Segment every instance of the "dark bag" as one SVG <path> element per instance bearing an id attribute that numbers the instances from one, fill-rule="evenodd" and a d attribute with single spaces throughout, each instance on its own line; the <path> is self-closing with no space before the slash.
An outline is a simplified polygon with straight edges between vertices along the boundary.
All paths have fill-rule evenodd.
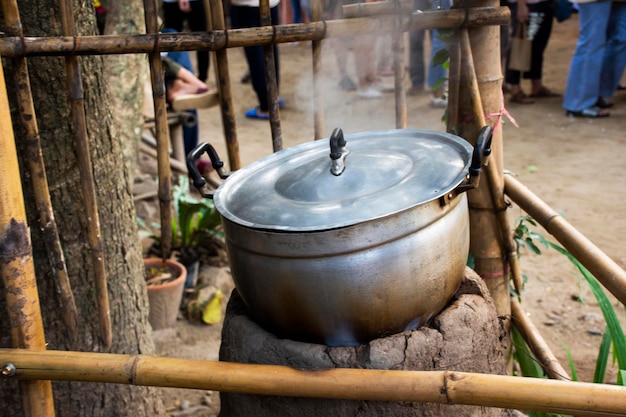
<path id="1" fill-rule="evenodd" d="M 531 65 L 532 45 L 532 41 L 527 38 L 527 24 L 523 23 L 519 23 L 515 36 L 511 40 L 511 47 L 508 68 L 514 70 L 525 72 L 530 70 Z"/>
<path id="2" fill-rule="evenodd" d="M 557 21 L 558 22 L 562 22 L 570 18 L 572 14 L 572 8 L 569 0 L 555 0 L 554 11 L 554 15 Z"/>

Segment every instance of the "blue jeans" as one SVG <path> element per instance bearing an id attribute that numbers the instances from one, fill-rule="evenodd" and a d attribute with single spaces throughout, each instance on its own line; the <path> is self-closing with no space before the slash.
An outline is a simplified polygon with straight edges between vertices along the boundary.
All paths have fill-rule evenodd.
<path id="1" fill-rule="evenodd" d="M 428 87 L 431 89 L 439 82 L 439 87 L 443 86 L 448 84 L 445 82 L 440 82 L 443 79 L 447 77 L 447 71 L 441 64 L 435 65 L 433 63 L 434 58 L 437 52 L 442 49 L 446 49 L 447 47 L 446 43 L 440 40 L 438 30 L 431 30 L 431 42 L 432 44 L 430 56 L 430 63 L 428 71 L 427 82 Z"/>
<path id="2" fill-rule="evenodd" d="M 605 97 L 613 96 L 619 84 L 626 66 L 626 3 L 618 2 L 613 2 L 612 5 L 607 34 L 607 42 L 605 48 L 600 83 L 600 96 Z"/>
<path id="3" fill-rule="evenodd" d="M 194 108 L 190 110 L 185 111 L 192 114 L 195 116 L 196 123 L 190 126 L 183 125 L 183 138 L 185 155 L 188 155 L 195 147 L 198 143 L 199 139 L 199 132 L 197 112 Z M 186 69 L 193 73 L 193 68 L 189 52 L 185 51 L 179 51 L 175 52 L 168 52 L 167 56 L 171 59 L 179 64 Z M 164 29 L 163 33 L 175 32 L 170 29 Z"/>
<path id="4" fill-rule="evenodd" d="M 579 9 L 579 35 L 575 51 L 571 61 L 567 84 L 564 96 L 563 107 L 569 111 L 580 111 L 594 106 L 600 95 L 600 81 L 607 37 L 607 30 L 613 2 L 603 1 L 588 3 L 578 3 Z"/>

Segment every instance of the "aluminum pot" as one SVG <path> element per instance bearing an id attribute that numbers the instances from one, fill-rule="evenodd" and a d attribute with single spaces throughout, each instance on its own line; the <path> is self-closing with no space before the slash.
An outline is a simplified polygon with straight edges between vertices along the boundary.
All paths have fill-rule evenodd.
<path id="1" fill-rule="evenodd" d="M 483 161 L 490 151 L 491 129 L 486 127 L 481 133 L 474 149 L 464 139 L 445 133 L 420 130 L 398 130 L 344 135 L 337 128 L 330 139 L 330 158 L 327 141 L 318 141 L 295 146 L 261 159 L 228 176 L 222 162 L 209 144 L 200 144 L 188 157 L 188 166 L 195 185 L 204 196 L 213 197 L 222 218 L 231 270 L 236 287 L 254 320 L 278 336 L 333 346 L 353 346 L 390 334 L 419 327 L 443 309 L 460 285 L 469 250 L 469 216 L 465 191 L 476 186 Z M 214 193 L 207 188 L 194 163 L 206 150 L 224 181 Z"/>

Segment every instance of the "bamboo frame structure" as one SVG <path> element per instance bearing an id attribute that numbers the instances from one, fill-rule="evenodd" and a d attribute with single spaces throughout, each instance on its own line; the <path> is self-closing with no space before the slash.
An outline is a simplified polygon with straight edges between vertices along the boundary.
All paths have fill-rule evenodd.
<path id="1" fill-rule="evenodd" d="M 580 415 L 626 416 L 626 387 L 599 384 L 447 371 L 420 371 L 353 369 L 337 368 L 325 370 L 299 370 L 285 366 L 244 364 L 198 360 L 153 357 L 142 355 L 101 354 L 53 351 L 37 352 L 12 349 L 0 349 L 0 365 L 14 369 L 11 377 L 23 380 L 48 379 L 202 389 L 265 395 L 358 400 L 431 402 L 445 404 L 462 404 Z"/>
<path id="2" fill-rule="evenodd" d="M 34 276 L 27 247 L 19 255 L 27 260 L 15 266 L 15 254 L 1 252 L 4 286 L 18 285 L 33 294 L 21 313 L 35 326 L 14 326 L 14 343 L 18 349 L 0 349 L 1 378 L 17 378 L 26 388 L 25 407 L 30 415 L 53 415 L 51 388 L 48 379 L 208 389 L 274 395 L 395 401 L 421 401 L 511 408 L 582 415 L 626 415 L 626 392 L 624 387 L 444 371 L 437 372 L 362 370 L 339 369 L 315 371 L 300 371 L 286 367 L 236 364 L 141 356 L 45 351 Z M 150 59 L 154 104 L 162 231 L 165 243 L 171 241 L 171 176 L 168 153 L 169 143 L 160 52 L 207 49 L 215 52 L 224 128 L 227 140 L 231 170 L 240 166 L 226 49 L 235 47 L 260 45 L 269 50 L 275 42 L 313 41 L 314 80 L 321 67 L 321 41 L 328 38 L 350 36 L 373 32 L 390 32 L 399 40 L 405 31 L 420 29 L 455 29 L 459 31 L 459 42 L 451 46 L 449 130 L 459 128 L 463 92 L 470 86 L 470 112 L 476 118 L 470 130 L 482 127 L 486 121 L 482 104 L 495 102 L 489 92 L 483 94 L 477 75 L 482 70 L 473 67 L 471 43 L 480 44 L 480 31 L 486 26 L 508 23 L 509 12 L 507 7 L 473 7 L 406 15 L 407 0 L 362 4 L 347 13 L 354 18 L 329 21 L 319 20 L 319 8 L 313 23 L 271 26 L 266 20 L 260 28 L 226 30 L 220 0 L 210 0 L 212 31 L 186 34 L 159 34 L 156 22 L 156 1 L 144 0 L 147 35 L 74 36 L 67 21 L 66 36 L 29 38 L 13 32 L 0 39 L 0 56 L 24 60 L 29 56 L 66 56 L 70 75 L 77 71 L 76 58 L 82 55 L 146 53 Z M 501 178 L 501 161 L 487 166 L 487 188 L 489 199 L 481 201 L 504 213 L 503 196 L 505 192 L 570 250 L 621 302 L 626 304 L 626 273 L 544 204 L 512 178 Z M 11 147 L 13 139 L 5 90 L 0 87 L 0 190 L 5 197 L 5 178 L 20 178 L 17 162 L 9 159 L 15 152 Z M 566 375 L 519 306 L 514 302 L 511 310 L 528 342 L 554 378 Z M 398 44 L 394 57 L 397 127 L 406 127 L 406 103 L 402 103 L 403 45 Z M 11 226 L 10 218 L 25 224 L 24 208 L 18 204 L 23 197 L 11 194 L 10 204 L 0 203 L 0 227 Z M 315 123 L 316 139 L 323 130 L 323 113 L 320 93 L 315 95 L 319 107 Z M 498 223 L 490 232 L 507 236 L 511 227 L 500 218 Z M 82 91 L 72 89 L 77 108 L 82 98 Z M 279 111 L 271 110 L 271 122 L 279 122 Z M 7 304 L 16 305 L 24 301 L 11 299 L 9 294 Z M 272 106 L 277 106 L 277 93 L 272 95 Z M 81 80 L 69 75 L 71 85 Z M 373 16 L 374 13 L 390 13 L 386 16 Z M 513 263 L 508 246 L 509 264 Z M 508 242 L 497 240 L 501 247 Z M 470 82 L 461 89 L 463 80 Z M 170 248 L 164 248 L 164 257 Z"/>

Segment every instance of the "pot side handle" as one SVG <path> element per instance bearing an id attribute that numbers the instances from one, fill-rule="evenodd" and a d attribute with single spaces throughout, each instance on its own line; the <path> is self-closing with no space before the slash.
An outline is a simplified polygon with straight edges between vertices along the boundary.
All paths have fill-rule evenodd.
<path id="1" fill-rule="evenodd" d="M 442 198 L 441 204 L 447 204 L 451 199 L 464 192 L 477 188 L 479 185 L 482 168 L 486 163 L 488 158 L 492 151 L 491 146 L 493 131 L 492 127 L 488 126 L 484 126 L 481 130 L 476 140 L 473 151 L 471 163 L 468 172 L 467 180 L 462 183 L 452 191 Z"/>
<path id="2" fill-rule="evenodd" d="M 196 165 L 196 161 L 201 157 L 204 152 L 207 152 L 213 168 L 215 169 L 219 176 L 223 179 L 227 178 L 230 174 L 225 170 L 223 161 L 220 158 L 213 146 L 206 142 L 201 142 L 187 155 L 186 162 L 190 177 L 193 181 L 193 185 L 197 188 L 203 197 L 212 198 L 213 192 L 206 187 L 207 183 L 206 179 L 200 173 Z"/>

